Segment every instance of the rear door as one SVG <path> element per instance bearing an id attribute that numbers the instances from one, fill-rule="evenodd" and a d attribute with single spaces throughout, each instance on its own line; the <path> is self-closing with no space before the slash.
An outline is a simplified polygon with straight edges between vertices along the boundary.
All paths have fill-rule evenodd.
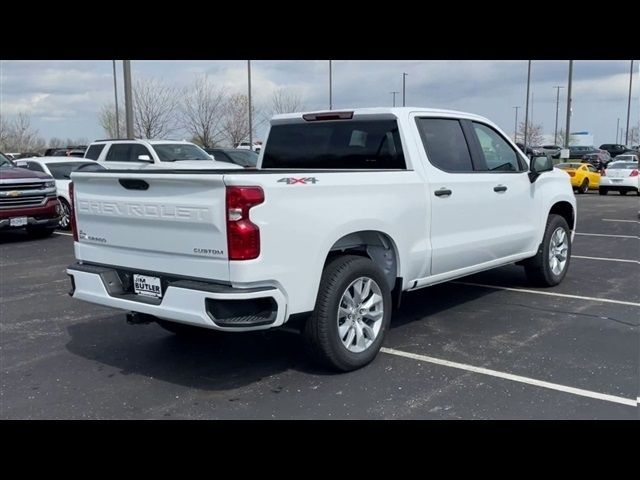
<path id="1" fill-rule="evenodd" d="M 75 245 L 76 257 L 83 261 L 132 269 L 227 281 L 229 277 L 226 234 L 225 189 L 222 174 L 113 173 L 106 171 L 99 173 L 72 172 L 75 191 L 75 203 L 79 240 Z"/>

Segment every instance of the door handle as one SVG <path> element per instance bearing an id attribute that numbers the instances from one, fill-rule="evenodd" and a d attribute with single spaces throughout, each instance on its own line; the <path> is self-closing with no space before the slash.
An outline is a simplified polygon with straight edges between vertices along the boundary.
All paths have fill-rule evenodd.
<path id="1" fill-rule="evenodd" d="M 440 189 L 435 191 L 434 194 L 439 197 L 442 196 L 449 196 L 453 193 L 452 192 L 450 189 L 446 189 L 442 188 Z"/>
<path id="2" fill-rule="evenodd" d="M 494 192 L 503 192 L 507 191 L 507 187 L 503 185 L 498 185 L 493 188 Z"/>

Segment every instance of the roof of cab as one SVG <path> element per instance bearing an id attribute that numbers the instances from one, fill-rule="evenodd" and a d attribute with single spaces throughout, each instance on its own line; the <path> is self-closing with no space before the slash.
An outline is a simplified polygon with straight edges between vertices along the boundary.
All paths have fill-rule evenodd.
<path id="1" fill-rule="evenodd" d="M 392 114 L 399 117 L 413 113 L 418 113 L 430 116 L 436 116 L 440 115 L 451 116 L 462 118 L 476 119 L 488 121 L 486 118 L 472 113 L 457 111 L 453 110 L 418 107 L 413 107 L 383 107 L 361 108 L 339 108 L 331 110 L 324 110 L 300 112 L 296 113 L 279 114 L 273 116 L 273 120 L 299 119 L 306 114 L 318 114 L 344 112 L 353 112 L 354 116 L 359 115 L 369 115 Z"/>

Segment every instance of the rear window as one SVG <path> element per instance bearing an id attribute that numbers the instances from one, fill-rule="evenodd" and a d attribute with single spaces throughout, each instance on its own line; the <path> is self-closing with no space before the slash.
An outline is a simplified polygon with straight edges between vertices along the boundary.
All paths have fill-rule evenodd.
<path id="1" fill-rule="evenodd" d="M 325 121 L 321 122 L 272 125 L 264 153 L 262 168 L 351 169 L 405 169 L 406 165 L 396 119 L 383 120 Z"/>
<path id="2" fill-rule="evenodd" d="M 84 155 L 84 158 L 87 158 L 93 160 L 97 160 L 105 146 L 105 144 L 94 144 L 96 145 L 91 145 L 87 150 Z"/>
<path id="3" fill-rule="evenodd" d="M 639 165 L 638 162 L 614 162 L 616 163 L 612 163 L 606 168 L 609 169 L 637 169 Z"/>
<path id="4" fill-rule="evenodd" d="M 574 163 L 559 163 L 561 164 L 557 164 L 556 167 L 562 169 L 576 169 L 583 165 L 582 164 Z"/>

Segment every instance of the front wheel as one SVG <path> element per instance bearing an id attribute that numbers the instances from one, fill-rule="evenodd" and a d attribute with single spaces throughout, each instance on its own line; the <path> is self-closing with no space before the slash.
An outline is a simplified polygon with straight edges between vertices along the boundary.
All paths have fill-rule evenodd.
<path id="1" fill-rule="evenodd" d="M 61 208 L 61 214 L 59 222 L 59 228 L 66 231 L 70 229 L 71 210 L 70 206 L 65 199 L 59 197 L 59 201 Z"/>
<path id="2" fill-rule="evenodd" d="M 525 262 L 525 271 L 530 282 L 537 286 L 548 287 L 557 285 L 562 281 L 565 276 L 569 266 L 571 253 L 571 236 L 569 227 L 566 221 L 562 216 L 551 214 L 548 219 L 542 243 L 535 257 L 530 259 Z"/>
<path id="3" fill-rule="evenodd" d="M 333 260 L 324 268 L 314 311 L 305 326 L 304 332 L 305 340 L 313 357 L 325 366 L 342 371 L 351 371 L 365 366 L 374 359 L 381 347 L 385 332 L 390 322 L 391 314 L 391 294 L 389 285 L 382 271 L 370 259 L 353 255 L 344 255 Z"/>
<path id="4" fill-rule="evenodd" d="M 599 194 L 602 195 L 607 195 L 608 191 L 608 189 L 601 187 L 599 189 Z"/>

